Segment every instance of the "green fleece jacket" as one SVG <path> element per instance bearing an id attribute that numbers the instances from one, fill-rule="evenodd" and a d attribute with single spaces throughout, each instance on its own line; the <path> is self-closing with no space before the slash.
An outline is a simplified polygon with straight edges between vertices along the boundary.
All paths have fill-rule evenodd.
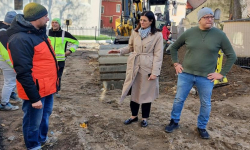
<path id="1" fill-rule="evenodd" d="M 218 53 L 220 48 L 226 56 L 227 60 L 222 69 L 220 73 L 224 76 L 228 73 L 230 69 L 236 60 L 236 56 L 231 44 L 224 32 L 216 28 L 212 28 L 208 30 L 202 30 L 198 27 L 194 27 L 189 29 L 183 33 L 171 47 L 170 50 L 173 63 L 178 63 L 178 49 L 185 44 L 186 46 L 186 51 L 182 65 L 184 70 L 183 72 L 195 75 L 206 77 L 210 73 L 214 73 L 217 63 Z"/>

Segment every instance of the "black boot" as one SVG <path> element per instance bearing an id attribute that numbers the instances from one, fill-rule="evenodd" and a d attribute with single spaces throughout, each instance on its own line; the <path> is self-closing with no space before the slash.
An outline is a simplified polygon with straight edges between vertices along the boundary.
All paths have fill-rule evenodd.
<path id="1" fill-rule="evenodd" d="M 202 139 L 209 139 L 210 137 L 210 136 L 206 130 L 207 129 L 203 129 L 197 128 L 200 135 Z"/>
<path id="2" fill-rule="evenodd" d="M 165 132 L 169 133 L 174 132 L 172 131 L 179 128 L 179 127 L 178 123 L 175 123 L 173 119 L 172 118 L 169 125 L 165 127 Z"/>

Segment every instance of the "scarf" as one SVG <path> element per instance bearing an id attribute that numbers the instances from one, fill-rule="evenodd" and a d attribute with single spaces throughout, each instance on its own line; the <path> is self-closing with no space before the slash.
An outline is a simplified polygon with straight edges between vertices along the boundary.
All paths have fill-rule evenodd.
<path id="1" fill-rule="evenodd" d="M 147 27 L 149 28 L 143 29 L 141 28 L 138 30 L 139 34 L 141 37 L 143 39 L 147 37 L 150 32 L 151 34 L 151 26 Z"/>

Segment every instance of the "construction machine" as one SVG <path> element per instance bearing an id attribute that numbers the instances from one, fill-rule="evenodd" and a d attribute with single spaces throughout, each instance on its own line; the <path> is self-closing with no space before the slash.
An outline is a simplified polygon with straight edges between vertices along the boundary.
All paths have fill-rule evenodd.
<path id="1" fill-rule="evenodd" d="M 116 38 L 114 42 L 116 44 L 127 44 L 133 29 L 136 28 L 137 25 L 139 21 L 141 13 L 145 10 L 146 10 L 145 6 L 143 9 L 143 2 L 145 5 L 145 0 L 122 0 L 122 13 L 121 17 L 115 20 L 116 29 L 115 30 L 116 34 Z"/>
<path id="2" fill-rule="evenodd" d="M 122 0 L 122 13 L 121 17 L 116 19 L 115 22 L 116 29 L 115 27 L 116 38 L 114 42 L 114 44 L 127 44 L 130 36 L 132 32 L 132 30 L 136 28 L 136 27 L 139 22 L 141 14 L 143 11 L 150 10 L 150 6 L 153 5 L 165 5 L 164 19 L 165 20 L 161 22 L 161 24 L 165 24 L 166 21 L 169 21 L 169 0 L 126 0 Z M 157 21 L 157 26 L 159 26 L 159 24 Z"/>

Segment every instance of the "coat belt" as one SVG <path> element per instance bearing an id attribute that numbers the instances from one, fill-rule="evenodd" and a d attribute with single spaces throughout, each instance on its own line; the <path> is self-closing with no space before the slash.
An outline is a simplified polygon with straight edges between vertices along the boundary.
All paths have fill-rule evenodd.
<path id="1" fill-rule="evenodd" d="M 134 72 L 135 74 L 135 62 L 137 57 L 141 55 L 144 55 L 153 56 L 153 53 L 140 53 L 132 52 L 131 55 L 133 57 L 132 66 L 133 66 L 132 71 L 132 75 L 131 73 L 132 79 L 131 77 L 132 81 L 134 76 L 135 78 Z"/>

